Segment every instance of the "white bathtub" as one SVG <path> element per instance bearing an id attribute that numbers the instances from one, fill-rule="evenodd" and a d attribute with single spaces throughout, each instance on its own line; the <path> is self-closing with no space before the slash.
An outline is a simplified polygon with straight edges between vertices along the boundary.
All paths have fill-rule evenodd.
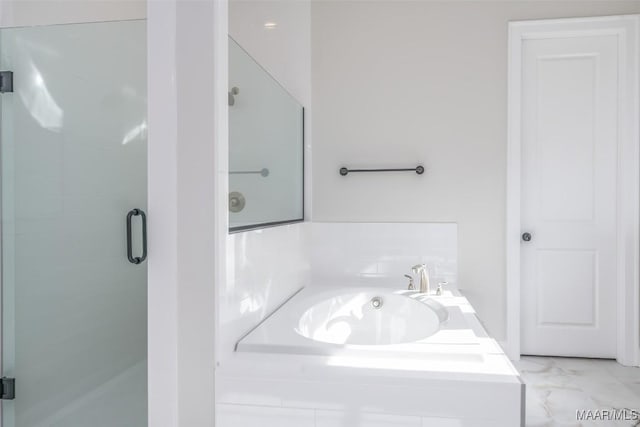
<path id="1" fill-rule="evenodd" d="M 236 344 L 236 353 L 217 368 L 217 424 L 222 427 L 277 426 L 309 426 L 362 427 L 385 426 L 474 427 L 509 427 L 524 426 L 525 388 L 517 372 L 500 347 L 485 331 L 468 301 L 454 288 L 442 296 L 426 296 L 414 292 L 373 287 L 352 287 L 330 288 L 323 282 L 299 292 Z M 377 308 L 373 303 L 376 298 L 380 298 Z"/>
<path id="2" fill-rule="evenodd" d="M 306 309 L 299 319 L 296 332 L 302 336 L 321 343 L 348 345 L 388 345 L 414 342 L 422 340 L 436 333 L 448 318 L 448 312 L 444 306 L 420 294 L 378 289 L 355 289 L 321 296 L 322 299 Z"/>
<path id="3" fill-rule="evenodd" d="M 445 296 L 427 296 L 418 292 L 394 289 L 353 287 L 352 288 L 304 289 L 294 296 L 258 326 L 239 341 L 236 348 L 240 352 L 257 352 L 341 356 L 356 356 L 388 357 L 399 356 L 423 359 L 482 361 L 483 353 L 479 340 L 456 301 L 456 295 L 449 291 Z"/>

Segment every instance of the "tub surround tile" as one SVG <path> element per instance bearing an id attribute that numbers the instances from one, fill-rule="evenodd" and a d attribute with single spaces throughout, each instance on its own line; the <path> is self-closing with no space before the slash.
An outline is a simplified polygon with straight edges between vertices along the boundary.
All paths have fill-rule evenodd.
<path id="1" fill-rule="evenodd" d="M 358 407 L 349 410 L 348 406 L 345 410 L 339 411 L 326 411 L 320 410 L 316 411 L 316 427 L 343 427 L 348 426 L 371 427 L 422 427 L 422 418 L 414 416 L 383 414 L 373 414 L 360 411 Z"/>
<path id="2" fill-rule="evenodd" d="M 221 392 L 224 409 L 224 419 L 228 422 L 216 424 L 222 427 L 241 427 L 245 419 L 254 420 L 261 414 L 267 414 L 269 419 L 282 414 L 289 416 L 287 410 L 299 410 L 301 413 L 291 412 L 296 417 L 314 410 L 316 427 L 375 427 L 379 426 L 420 427 L 424 417 L 429 420 L 428 427 L 449 426 L 470 426 L 517 427 L 520 414 L 519 397 L 510 389 L 518 385 L 439 381 L 423 382 L 421 386 L 378 386 L 373 378 L 367 383 L 350 382 L 342 383 L 336 382 L 272 381 L 271 394 L 282 397 L 280 405 L 263 406 L 233 403 L 231 397 L 234 393 L 230 388 L 253 391 L 249 379 L 243 385 L 230 380 Z M 486 420 L 486 424 L 470 422 Z M 246 408 L 259 408 L 254 412 Z M 243 422 L 236 423 L 236 417 Z M 349 424 L 335 424 L 341 421 Z M 257 423 L 256 425 L 273 425 Z"/>
<path id="3" fill-rule="evenodd" d="M 220 404 L 216 404 L 216 425 L 224 427 L 315 427 L 315 414 L 313 410 L 306 410 L 278 407 L 268 407 L 237 405 Z"/>
<path id="4" fill-rule="evenodd" d="M 412 266 L 421 263 L 426 263 L 430 271 L 431 281 L 435 285 L 440 281 L 457 282 L 457 225 L 453 223 L 331 223 L 313 222 L 311 235 L 312 285 L 321 285 L 360 284 L 372 286 L 392 286 L 402 288 L 406 286 L 407 281 L 403 274 L 409 274 Z"/>
<path id="5" fill-rule="evenodd" d="M 239 338 L 250 330 L 298 290 L 310 284 L 310 223 L 299 223 L 285 226 L 262 229 L 232 234 L 227 237 L 227 279 L 219 292 L 220 321 L 221 347 L 219 358 L 226 359 L 230 356 Z"/>
<path id="6" fill-rule="evenodd" d="M 463 418 L 425 417 L 390 414 L 369 413 L 356 406 L 346 404 L 339 410 L 307 409 L 300 409 L 284 407 L 268 407 L 225 404 L 216 404 L 216 425 L 220 427 L 363 427 L 514 427 L 513 422 L 493 419 Z"/>
<path id="7" fill-rule="evenodd" d="M 273 392 L 274 382 L 257 379 L 249 380 L 241 378 L 233 378 L 233 384 L 229 383 L 229 379 L 221 378 L 217 380 L 218 390 L 225 390 L 217 394 L 216 398 L 216 402 L 220 404 L 228 404 L 277 407 L 283 406 L 282 396 Z"/>
<path id="8" fill-rule="evenodd" d="M 438 418 L 431 417 L 427 418 L 422 418 L 423 422 L 422 427 L 520 427 L 509 420 L 491 419 L 465 418 L 467 419 L 451 418 Z"/>
<path id="9" fill-rule="evenodd" d="M 310 289 L 327 286 L 377 286 L 404 289 L 408 283 L 404 276 L 414 264 L 428 264 L 432 284 L 445 280 L 452 283 L 451 290 L 442 300 L 443 304 L 455 306 L 458 318 L 468 321 L 462 331 L 474 337 L 474 346 L 480 348 L 482 357 L 478 360 L 465 357 L 461 360 L 411 358 L 404 354 L 391 357 L 347 357 L 343 355 L 298 355 L 286 353 L 238 352 L 221 364 L 216 379 L 218 427 L 266 426 L 327 427 L 515 427 L 520 425 L 523 388 L 517 373 L 496 342 L 487 335 L 467 300 L 457 292 L 457 224 L 411 223 L 311 223 L 310 228 Z M 236 280 L 231 295 L 257 284 L 249 284 L 254 266 L 240 263 L 241 272 L 237 270 L 238 260 L 244 260 L 242 250 L 236 250 Z M 236 245 L 244 245 L 245 241 L 237 240 Z M 244 316 L 246 321 L 258 319 Z"/>
<path id="10" fill-rule="evenodd" d="M 454 360 L 449 343 L 445 359 L 412 357 L 404 352 L 395 357 L 328 355 L 295 355 L 288 352 L 276 354 L 263 351 L 257 352 L 238 351 L 232 362 L 225 365 L 216 377 L 218 402 L 268 405 L 305 410 L 315 410 L 317 427 L 330 427 L 343 420 L 341 427 L 374 427 L 381 423 L 388 426 L 471 427 L 514 427 L 520 425 L 523 387 L 517 372 L 499 347 L 484 331 L 464 297 L 455 294 L 448 297 L 437 297 L 441 303 L 457 309 L 458 316 L 465 316 L 467 323 L 457 324 L 452 317 L 452 324 L 463 328 L 452 331 L 470 333 L 480 340 L 481 356 L 480 360 Z M 275 329 L 280 332 L 288 327 L 284 324 Z M 272 345 L 275 339 L 268 339 L 264 343 Z M 321 295 L 330 291 L 320 288 Z M 467 306 L 468 312 L 458 309 Z M 397 413 L 404 417 L 393 418 Z M 301 291 L 313 292 L 314 288 Z"/>
<path id="11" fill-rule="evenodd" d="M 492 406 L 495 411 L 503 405 L 508 405 L 514 413 L 519 411 L 519 398 L 518 393 L 513 391 L 519 387 L 506 384 L 496 384 L 476 383 L 461 381 L 457 382 L 433 381 L 429 384 L 418 386 L 387 385 L 382 388 L 373 381 L 368 383 L 334 384 L 325 385 L 309 383 L 309 391 L 300 392 L 294 397 L 283 399 L 283 406 L 299 408 L 313 408 L 327 410 L 341 410 L 347 405 L 355 406 L 363 413 L 383 415 L 388 414 L 401 414 L 409 416 L 434 416 L 444 418 L 460 418 L 488 417 Z M 514 416 L 506 410 L 502 412 L 512 421 Z"/>

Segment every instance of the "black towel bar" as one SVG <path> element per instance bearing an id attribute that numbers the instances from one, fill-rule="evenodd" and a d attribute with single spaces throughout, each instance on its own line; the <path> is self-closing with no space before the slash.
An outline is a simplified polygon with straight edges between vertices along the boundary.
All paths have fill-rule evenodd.
<path id="1" fill-rule="evenodd" d="M 390 168 L 368 169 L 349 169 L 345 167 L 340 168 L 339 171 L 340 175 L 345 176 L 350 173 L 355 172 L 389 172 L 408 171 L 412 171 L 419 175 L 424 174 L 424 168 L 421 164 L 414 168 Z"/>

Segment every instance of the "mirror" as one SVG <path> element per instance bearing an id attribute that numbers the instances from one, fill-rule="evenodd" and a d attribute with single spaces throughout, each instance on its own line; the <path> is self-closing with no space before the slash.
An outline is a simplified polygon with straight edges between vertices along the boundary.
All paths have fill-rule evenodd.
<path id="1" fill-rule="evenodd" d="M 304 108 L 235 41 L 229 37 L 229 216 L 230 232 L 233 232 L 303 221 L 304 133 Z"/>

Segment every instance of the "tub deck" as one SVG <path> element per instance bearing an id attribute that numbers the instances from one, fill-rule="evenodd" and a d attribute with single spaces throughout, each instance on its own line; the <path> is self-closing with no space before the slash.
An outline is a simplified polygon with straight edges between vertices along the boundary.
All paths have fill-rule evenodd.
<path id="1" fill-rule="evenodd" d="M 387 427 L 400 426 L 429 427 L 515 427 L 524 425 L 524 403 L 525 387 L 516 370 L 495 340 L 486 333 L 467 299 L 456 290 L 446 292 L 443 296 L 433 297 L 449 310 L 449 320 L 438 333 L 419 342 L 379 346 L 342 346 L 316 342 L 296 334 L 291 322 L 304 306 L 321 296 L 313 289 L 304 289 L 238 342 L 237 350 L 231 359 L 223 362 L 217 373 L 217 393 L 218 425 L 224 427 L 262 426 L 331 427 Z"/>

